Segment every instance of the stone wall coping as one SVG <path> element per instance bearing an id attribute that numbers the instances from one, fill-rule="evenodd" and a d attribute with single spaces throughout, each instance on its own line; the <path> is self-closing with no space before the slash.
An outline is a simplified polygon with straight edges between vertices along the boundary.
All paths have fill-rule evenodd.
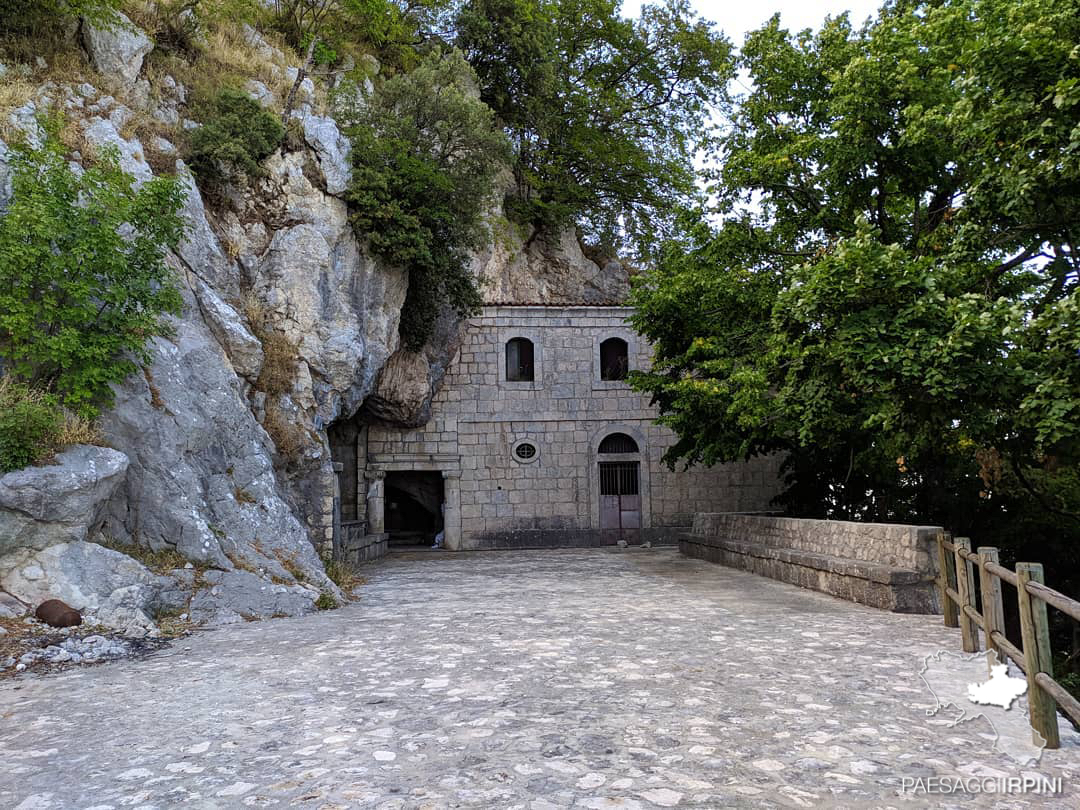
<path id="1" fill-rule="evenodd" d="M 930 571 L 936 567 L 936 554 L 931 546 L 939 527 L 884 523 L 870 523 L 748 514 L 733 512 L 699 513 L 694 516 L 692 534 L 702 542 L 712 542 L 720 538 L 750 544 L 755 547 L 786 548 L 808 553 L 914 571 Z"/>
<path id="2" fill-rule="evenodd" d="M 831 524 L 842 526 L 881 529 L 903 529 L 923 531 L 943 531 L 942 527 L 930 525 L 868 522 L 827 519 L 804 518 L 792 517 L 759 512 L 706 512 L 704 513 L 697 513 L 703 517 L 736 517 L 788 522 Z"/>
<path id="3" fill-rule="evenodd" d="M 559 317 L 559 313 L 567 313 L 597 315 L 618 315 L 625 316 L 634 312 L 634 308 L 629 306 L 597 305 L 575 305 L 570 304 L 545 306 L 531 305 L 484 305 L 481 309 L 481 314 L 470 319 L 473 322 L 479 322 L 489 317 L 496 317 L 500 315 L 511 315 L 518 317 L 523 315 L 547 318 Z"/>

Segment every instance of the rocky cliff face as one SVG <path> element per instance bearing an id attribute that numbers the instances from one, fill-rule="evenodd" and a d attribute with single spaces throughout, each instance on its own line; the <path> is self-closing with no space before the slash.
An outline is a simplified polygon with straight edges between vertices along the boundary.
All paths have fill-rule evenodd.
<path id="1" fill-rule="evenodd" d="M 171 260 L 181 283 L 185 307 L 170 336 L 154 339 L 154 362 L 118 388 L 115 405 L 102 419 L 106 443 L 125 457 L 124 468 L 92 492 L 80 526 L 46 526 L 40 536 L 0 549 L 0 578 L 27 597 L 26 582 L 42 573 L 41 561 L 22 550 L 68 543 L 58 560 L 83 559 L 116 552 L 81 541 L 105 538 L 134 548 L 178 552 L 191 566 L 161 576 L 133 568 L 127 608 L 145 615 L 154 605 L 186 606 L 196 618 L 218 622 L 312 610 L 320 592 L 341 596 L 327 579 L 316 550 L 329 549 L 335 481 L 326 430 L 335 422 L 358 415 L 400 425 L 422 424 L 457 346 L 462 324 L 445 313 L 430 345 L 418 354 L 400 350 L 397 329 L 408 272 L 373 261 L 349 225 L 342 194 L 349 178 L 348 143 L 332 117 L 315 111 L 315 87 L 306 81 L 294 119 L 302 138 L 265 161 L 265 176 L 212 209 L 206 205 L 174 145 L 159 137 L 145 144 L 127 126 L 136 115 L 190 127 L 184 86 L 168 74 L 146 79 L 142 63 L 153 44 L 135 27 L 104 33 L 83 25 L 80 41 L 94 67 L 80 84 L 47 83 L 7 122 L 33 141 L 41 136 L 34 116 L 46 108 L 63 109 L 89 149 L 116 146 L 124 168 L 141 183 L 154 175 L 147 155 L 179 175 L 187 185 L 187 237 Z M 512 229 L 493 227 L 491 244 L 474 259 L 488 301 L 594 301 L 624 298 L 627 276 L 617 265 L 602 268 L 585 257 L 573 234 L 531 240 Z M 64 592 L 89 610 L 106 603 L 123 584 L 110 580 L 88 596 L 74 584 Z M 287 65 L 287 56 L 248 29 L 249 43 L 273 66 Z M 17 503 L 1 503 L 0 518 L 25 527 L 41 521 Z M 265 85 L 253 79 L 247 90 L 266 104 L 275 102 Z M 0 142 L 0 206 L 10 184 Z M 61 462 L 78 479 L 79 455 Z M 69 580 L 75 566 L 55 562 Z"/>

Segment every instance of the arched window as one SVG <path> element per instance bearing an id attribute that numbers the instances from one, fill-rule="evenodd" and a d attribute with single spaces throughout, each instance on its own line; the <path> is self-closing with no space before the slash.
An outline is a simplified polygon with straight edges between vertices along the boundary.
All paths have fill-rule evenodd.
<path id="1" fill-rule="evenodd" d="M 530 382 L 534 380 L 534 351 L 533 343 L 525 338 L 517 337 L 509 340 L 506 344 L 506 381 L 515 381 Z"/>
<path id="2" fill-rule="evenodd" d="M 604 438 L 601 442 L 598 449 L 598 453 L 635 453 L 639 452 L 638 446 L 634 439 L 626 434 L 622 433 L 612 433 Z"/>
<path id="3" fill-rule="evenodd" d="M 607 381 L 625 380 L 628 372 L 628 345 L 626 341 L 617 337 L 611 337 L 600 343 L 600 361 L 601 379 Z"/>

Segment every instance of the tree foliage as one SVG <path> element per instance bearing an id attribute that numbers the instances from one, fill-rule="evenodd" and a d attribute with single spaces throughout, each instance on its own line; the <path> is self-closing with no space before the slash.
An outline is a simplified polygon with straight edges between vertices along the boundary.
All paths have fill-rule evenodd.
<path id="1" fill-rule="evenodd" d="M 476 78 L 458 51 L 443 55 L 433 50 L 414 71 L 386 80 L 373 102 L 362 110 L 359 119 L 350 127 L 352 175 L 348 196 L 352 226 L 375 254 L 409 271 L 409 287 L 399 326 L 403 341 L 409 349 L 419 350 L 431 334 L 438 311 L 446 303 L 463 316 L 478 307 L 480 298 L 467 263 L 469 250 L 480 246 L 484 235 L 482 215 L 491 196 L 493 179 L 508 154 L 504 137 L 493 129 L 492 112 L 470 92 Z"/>
<path id="2" fill-rule="evenodd" d="M 457 18 L 457 42 L 479 75 L 481 98 L 492 108 L 515 147 L 518 190 L 511 202 L 519 220 L 560 227 L 576 221 L 588 238 L 611 248 L 624 237 L 644 254 L 657 234 L 670 225 L 672 207 L 695 198 L 692 157 L 704 139 L 710 106 L 722 102 L 725 86 L 732 75 L 730 45 L 711 25 L 697 18 L 684 0 L 644 6 L 637 21 L 619 17 L 616 0 L 467 0 Z"/>
<path id="3" fill-rule="evenodd" d="M 1009 544 L 1080 535 L 1080 255 L 1076 252 L 1080 204 L 1080 9 L 1076 0 L 947 0 L 890 3 L 868 27 L 854 31 L 844 17 L 827 22 L 820 32 L 790 35 L 774 20 L 748 37 L 739 62 L 754 84 L 736 107 L 720 145 L 723 165 L 715 176 L 716 228 L 696 221 L 680 244 L 670 244 L 637 296 L 637 325 L 657 344 L 655 365 L 635 383 L 654 395 L 680 439 L 670 457 L 708 463 L 775 451 L 789 452 L 787 504 L 797 512 L 861 518 L 939 522 Z"/>
<path id="4" fill-rule="evenodd" d="M 179 214 L 185 194 L 175 178 L 154 178 L 135 190 L 132 177 L 120 170 L 115 153 L 106 152 L 97 164 L 78 172 L 69 165 L 56 141 L 51 139 L 40 150 L 22 146 L 12 148 L 13 198 L 0 219 L 0 355 L 5 376 L 56 394 L 66 406 L 91 417 L 99 404 L 111 402 L 110 384 L 122 381 L 140 362 L 148 360 L 147 341 L 166 329 L 162 314 L 179 311 L 180 298 L 164 256 L 179 243 L 183 226 Z"/>
<path id="5" fill-rule="evenodd" d="M 0 32 L 16 32 L 23 33 L 36 31 L 43 26 L 50 26 L 67 19 L 82 17 L 89 19 L 100 25 L 108 25 L 117 22 L 116 13 L 121 7 L 120 0 L 0 0 Z"/>
<path id="6" fill-rule="evenodd" d="M 284 134 L 284 128 L 277 118 L 244 92 L 226 87 L 215 98 L 204 115 L 203 124 L 191 134 L 187 155 L 187 164 L 206 190 L 220 189 L 223 185 L 240 177 L 255 177 L 261 173 L 260 163 L 278 147 Z"/>

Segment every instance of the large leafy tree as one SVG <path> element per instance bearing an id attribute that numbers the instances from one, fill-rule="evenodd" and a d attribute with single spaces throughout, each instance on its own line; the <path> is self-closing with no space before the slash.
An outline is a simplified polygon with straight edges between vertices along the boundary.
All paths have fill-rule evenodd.
<path id="1" fill-rule="evenodd" d="M 352 226 L 375 254 L 409 271 L 409 283 L 399 328 L 405 347 L 418 351 L 431 336 L 438 313 L 445 305 L 466 316 L 479 306 L 481 299 L 468 264 L 468 252 L 479 247 L 486 236 L 482 216 L 492 196 L 493 180 L 508 157 L 507 141 L 493 126 L 492 112 L 474 96 L 475 75 L 458 50 L 443 54 L 432 50 L 414 71 L 388 79 L 347 130 L 352 140 L 352 176 L 347 196 Z"/>
<path id="2" fill-rule="evenodd" d="M 135 189 L 132 176 L 121 170 L 115 150 L 105 152 L 97 163 L 83 170 L 72 169 L 58 141 L 51 137 L 39 149 L 16 145 L 9 156 L 14 169 L 12 200 L 0 214 L 0 362 L 4 376 L 56 394 L 66 406 L 89 417 L 112 398 L 111 384 L 120 382 L 149 357 L 149 340 L 167 330 L 166 313 L 178 313 L 182 301 L 165 255 L 180 242 L 184 225 L 179 212 L 184 201 L 184 189 L 174 177 L 155 178 Z"/>
<path id="3" fill-rule="evenodd" d="M 636 384 L 655 395 L 667 421 L 681 436 L 671 457 L 710 463 L 778 450 L 788 454 L 788 506 L 802 513 L 874 519 L 936 521 L 1008 546 L 1080 536 L 1080 174 L 1080 3 L 1074 0 L 947 0 L 889 3 L 867 27 L 854 31 L 845 17 L 828 21 L 818 33 L 790 34 L 774 20 L 748 38 L 739 59 L 753 86 L 738 102 L 721 142 L 722 167 L 715 176 L 713 226 L 691 215 L 685 238 L 669 245 L 637 295 L 637 326 L 656 343 L 656 364 Z"/>
<path id="4" fill-rule="evenodd" d="M 468 0 L 457 16 L 457 41 L 479 76 L 481 98 L 492 108 L 515 147 L 517 189 L 510 206 L 517 219 L 539 225 L 560 226 L 576 222 L 588 237 L 611 248 L 623 238 L 644 253 L 670 223 L 672 207 L 695 198 L 693 155 L 704 140 L 710 107 L 721 102 L 732 70 L 730 44 L 707 23 L 695 17 L 685 0 L 645 6 L 636 21 L 620 17 L 616 0 Z"/>

